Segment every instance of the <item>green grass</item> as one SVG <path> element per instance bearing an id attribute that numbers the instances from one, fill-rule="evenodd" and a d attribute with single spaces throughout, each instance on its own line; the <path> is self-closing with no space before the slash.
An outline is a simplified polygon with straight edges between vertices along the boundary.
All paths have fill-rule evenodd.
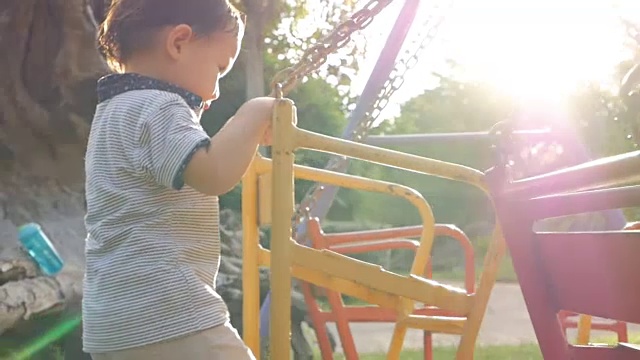
<path id="1" fill-rule="evenodd" d="M 478 347 L 474 355 L 474 360 L 541 360 L 543 359 L 538 346 L 533 344 L 528 345 L 496 346 Z M 456 347 L 438 347 L 434 349 L 433 358 L 440 360 L 455 359 Z M 423 360 L 423 352 L 420 350 L 409 350 L 402 352 L 400 358 L 403 360 Z M 364 354 L 359 357 L 363 360 L 386 360 L 386 353 L 379 353 L 377 354 Z M 345 359 L 340 354 L 334 358 L 340 360 Z"/>
<path id="2" fill-rule="evenodd" d="M 609 344 L 612 345 L 617 343 L 617 336 L 613 334 L 609 334 L 611 335 L 595 337 L 591 339 L 591 343 L 605 344 Z M 640 344 L 640 333 L 636 333 L 630 332 L 628 335 L 629 339 L 628 343 L 636 344 Z"/>
<path id="3" fill-rule="evenodd" d="M 521 345 L 485 346 L 477 348 L 475 353 L 474 360 L 543 360 L 538 344 L 523 344 Z M 433 358 L 440 360 L 455 359 L 456 347 L 435 347 L 433 353 Z M 408 350 L 403 351 L 400 358 L 403 360 L 423 360 L 423 350 Z M 592 343 L 609 344 L 613 345 L 618 342 L 615 334 L 610 336 L 596 337 L 591 340 Z M 364 354 L 359 357 L 363 360 L 386 360 L 386 353 L 376 353 L 372 354 Z M 640 333 L 629 333 L 629 342 L 637 344 L 640 343 Z M 341 355 L 336 355 L 334 359 L 341 360 L 345 358 Z M 315 357 L 320 358 L 320 354 Z"/>
<path id="4" fill-rule="evenodd" d="M 500 262 L 496 279 L 497 282 L 509 282 L 513 283 L 517 282 L 517 278 L 510 255 L 507 254 Z M 432 276 L 433 280 L 463 282 L 465 277 L 465 271 L 459 267 L 449 271 L 438 270 L 440 271 L 434 271 Z M 476 279 L 476 285 L 478 281 L 483 269 L 482 267 L 484 259 L 481 257 L 475 261 L 477 262 L 475 271 Z"/>
<path id="5" fill-rule="evenodd" d="M 542 360 L 543 358 L 537 345 L 522 345 L 514 346 L 493 346 L 479 347 L 475 353 L 474 360 Z M 440 360 L 454 359 L 456 347 L 434 347 L 433 358 Z M 403 351 L 400 357 L 403 360 L 423 360 L 423 352 L 420 350 Z M 386 360 L 386 353 L 375 353 L 373 354 L 362 354 L 360 357 L 361 360 Z M 346 359 L 340 354 L 336 354 L 333 359 L 340 360 Z M 55 357 L 56 360 L 63 360 L 62 354 L 58 353 Z M 314 359 L 322 359 L 319 353 L 314 356 Z"/>
<path id="6" fill-rule="evenodd" d="M 477 348 L 475 353 L 474 360 L 543 360 L 542 356 L 537 344 L 524 344 L 520 345 L 484 346 Z M 448 346 L 446 347 L 435 347 L 433 353 L 433 358 L 440 360 L 454 359 L 456 348 Z M 423 360 L 423 350 L 407 350 L 402 352 L 401 357 L 402 360 Z M 366 360 L 386 360 L 386 353 L 375 353 L 371 354 L 362 354 L 359 359 Z M 615 344 L 616 340 L 615 335 L 593 338 L 591 343 L 598 343 Z M 631 343 L 640 343 L 640 334 L 633 333 L 628 335 Z M 333 357 L 337 360 L 344 360 L 344 356 L 337 354 Z M 319 352 L 314 357 L 314 359 L 321 359 Z M 60 353 L 55 359 L 62 360 L 62 356 Z"/>

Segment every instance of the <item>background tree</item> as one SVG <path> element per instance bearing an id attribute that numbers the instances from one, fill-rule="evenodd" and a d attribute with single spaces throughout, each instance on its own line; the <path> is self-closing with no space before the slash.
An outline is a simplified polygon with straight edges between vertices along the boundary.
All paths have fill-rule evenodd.
<path id="1" fill-rule="evenodd" d="M 307 1 L 267 0 L 233 0 L 234 5 L 247 15 L 247 25 L 243 42 L 243 50 L 240 56 L 239 61 L 244 73 L 246 99 L 263 96 L 271 78 L 265 71 L 269 65 L 265 63 L 264 53 L 281 55 L 276 59 L 290 63 L 298 61 L 300 56 L 313 41 L 326 34 L 332 29 L 335 24 L 344 19 L 347 14 L 352 12 L 354 5 L 353 1 L 340 1 L 334 0 L 324 1 L 320 4 L 314 4 Z M 329 71 L 337 75 L 342 64 L 338 62 L 338 66 L 329 66 Z M 308 21 L 309 11 L 309 6 L 314 6 L 313 23 Z M 307 20 L 302 27 L 298 25 L 300 20 Z M 357 47 L 351 46 L 346 48 L 355 51 Z"/>
<path id="2" fill-rule="evenodd" d="M 402 105 L 400 115 L 392 120 L 381 124 L 374 132 L 381 135 L 475 131 L 487 131 L 493 124 L 506 118 L 511 111 L 512 105 L 509 100 L 486 85 L 478 83 L 464 83 L 456 78 L 455 67 L 452 63 L 452 75 L 437 75 L 439 81 L 438 85 L 411 99 Z M 484 195 L 475 192 L 467 186 L 432 177 L 417 175 L 405 171 L 372 165 L 360 165 L 359 173 L 408 185 L 417 189 L 424 195 L 433 207 L 438 221 L 459 224 L 464 224 L 480 210 L 471 205 Z M 394 147 L 394 149 L 415 154 L 466 165 L 480 169 L 487 169 L 490 165 L 489 148 L 486 142 L 475 143 L 467 141 L 447 144 Z M 418 215 L 410 204 L 406 204 L 401 200 L 379 195 L 368 195 L 361 200 L 361 206 L 354 210 L 354 218 L 401 226 L 415 224 L 419 221 Z M 485 209 L 484 203 L 478 200 L 481 211 Z"/>
<path id="3" fill-rule="evenodd" d="M 35 0 L 8 0 L 0 4 L 0 90 L 0 333 L 3 339 L 22 338 L 21 331 L 34 331 L 23 323 L 26 318 L 36 318 L 66 307 L 77 313 L 79 306 L 83 263 L 84 209 L 83 187 L 84 183 L 83 160 L 90 119 L 95 105 L 95 81 L 107 72 L 107 68 L 97 52 L 95 44 L 95 28 L 84 0 L 39 1 Z M 17 226 L 32 221 L 42 224 L 65 260 L 67 265 L 63 274 L 55 278 L 42 277 L 28 259 L 17 248 Z M 41 323 L 34 327 L 42 334 Z"/>

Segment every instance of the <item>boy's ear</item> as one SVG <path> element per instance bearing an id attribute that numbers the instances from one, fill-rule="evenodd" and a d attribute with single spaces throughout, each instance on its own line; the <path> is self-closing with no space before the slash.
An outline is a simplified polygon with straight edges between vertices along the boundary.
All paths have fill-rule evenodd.
<path id="1" fill-rule="evenodd" d="M 194 34 L 192 28 L 188 25 L 184 24 L 180 24 L 170 29 L 167 37 L 165 46 L 167 50 L 170 55 L 174 60 L 178 59 L 181 55 L 183 51 L 185 46 L 191 41 Z"/>

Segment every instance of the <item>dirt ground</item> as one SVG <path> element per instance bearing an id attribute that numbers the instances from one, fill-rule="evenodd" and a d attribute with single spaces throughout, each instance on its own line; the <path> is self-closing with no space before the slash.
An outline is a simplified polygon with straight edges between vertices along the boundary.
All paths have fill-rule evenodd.
<path id="1" fill-rule="evenodd" d="M 530 343 L 536 343 L 536 338 L 520 289 L 517 284 L 497 283 L 493 290 L 488 307 L 479 336 L 478 345 L 500 345 Z M 357 348 L 360 353 L 368 353 L 386 351 L 393 331 L 393 324 L 381 323 L 359 323 L 351 326 Z M 422 348 L 422 332 L 411 329 L 406 336 L 405 343 L 405 348 Z M 439 346 L 457 344 L 458 336 L 442 335 L 434 335 L 434 345 Z M 640 332 L 640 326 L 632 325 L 629 329 L 632 333 Z M 593 336 L 599 336 L 598 332 L 593 332 Z M 336 335 L 335 327 L 331 327 Z"/>

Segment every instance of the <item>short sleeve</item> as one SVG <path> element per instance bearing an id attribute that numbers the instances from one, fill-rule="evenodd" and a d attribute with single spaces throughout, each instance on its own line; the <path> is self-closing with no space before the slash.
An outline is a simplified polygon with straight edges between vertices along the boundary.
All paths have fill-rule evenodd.
<path id="1" fill-rule="evenodd" d="M 142 156 L 142 167 L 161 185 L 179 190 L 184 186 L 184 171 L 193 156 L 199 149 L 210 146 L 210 138 L 201 126 L 195 113 L 190 110 L 187 105 L 179 101 L 164 104 L 142 123 L 139 139 L 139 144 Z"/>

